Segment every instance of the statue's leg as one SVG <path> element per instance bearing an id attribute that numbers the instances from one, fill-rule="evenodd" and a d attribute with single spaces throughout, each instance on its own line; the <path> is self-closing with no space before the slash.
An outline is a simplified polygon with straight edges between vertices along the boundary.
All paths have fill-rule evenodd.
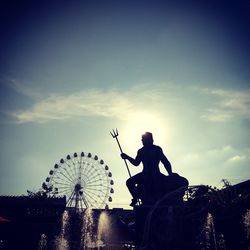
<path id="1" fill-rule="evenodd" d="M 126 183 L 127 187 L 133 198 L 137 200 L 140 196 L 139 190 L 138 189 L 138 185 L 139 187 L 142 181 L 142 174 L 140 173 L 138 174 L 133 176 L 126 181 Z"/>

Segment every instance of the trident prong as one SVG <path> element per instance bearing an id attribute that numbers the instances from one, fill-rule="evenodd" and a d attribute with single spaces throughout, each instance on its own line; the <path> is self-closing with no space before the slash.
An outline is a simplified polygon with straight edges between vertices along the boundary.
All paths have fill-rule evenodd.
<path id="1" fill-rule="evenodd" d="M 117 127 L 116 130 L 114 128 L 111 133 L 110 131 L 111 136 L 114 138 L 118 137 L 119 135 Z"/>
<path id="2" fill-rule="evenodd" d="M 110 131 L 111 136 L 116 139 L 117 143 L 121 153 L 123 153 L 121 146 L 118 139 L 119 133 L 118 134 L 118 129 L 116 128 L 117 129 L 113 129 L 112 132 Z M 129 175 L 131 178 L 131 174 L 130 171 L 128 167 L 127 161 L 124 159 L 125 164 Z"/>

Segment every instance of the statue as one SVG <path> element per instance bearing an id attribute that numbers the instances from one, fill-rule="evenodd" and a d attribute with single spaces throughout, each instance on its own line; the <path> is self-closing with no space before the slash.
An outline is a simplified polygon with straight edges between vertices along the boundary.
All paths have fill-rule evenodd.
<path id="1" fill-rule="evenodd" d="M 153 144 L 153 136 L 151 132 L 147 132 L 142 135 L 142 141 L 143 147 L 139 149 L 135 158 L 133 158 L 128 155 L 124 153 L 121 153 L 121 158 L 129 161 L 133 165 L 138 167 L 141 162 L 143 164 L 143 168 L 142 172 L 131 177 L 125 182 L 132 196 L 132 201 L 130 206 L 134 207 L 140 199 L 143 205 L 151 205 L 155 203 L 162 197 L 167 193 L 175 190 L 183 186 L 188 186 L 188 182 L 185 178 L 180 176 L 177 174 L 172 172 L 172 167 L 168 159 L 164 154 L 162 149 L 158 146 Z M 168 177 L 160 172 L 159 165 L 161 161 L 168 173 Z M 173 201 L 172 199 L 172 203 L 180 202 L 185 192 L 177 195 Z"/>

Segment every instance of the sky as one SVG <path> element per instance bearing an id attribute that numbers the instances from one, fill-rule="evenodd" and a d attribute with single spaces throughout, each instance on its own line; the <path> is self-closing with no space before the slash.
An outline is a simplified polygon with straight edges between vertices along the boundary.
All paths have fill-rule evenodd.
<path id="1" fill-rule="evenodd" d="M 205 184 L 220 187 L 224 178 L 233 184 L 249 179 L 250 155 L 250 51 L 249 47 L 250 41 L 250 1 L 128 1 L 122 0 L 88 1 L 0 1 L 0 26 L 1 30 L 0 55 L 0 195 L 17 195 L 26 194 L 26 189 L 38 191 L 53 167 L 60 159 L 76 152 L 90 152 L 97 155 L 109 166 L 113 176 L 114 184 L 113 207 L 126 207 L 130 202 L 130 196 L 125 185 L 128 174 L 125 166 L 119 155 L 119 148 L 109 132 L 116 127 L 119 131 L 119 139 L 124 152 L 134 157 L 141 146 L 141 134 L 147 131 L 153 132 L 155 144 L 161 146 L 172 165 L 173 171 L 187 178 L 191 185 Z M 136 167 L 130 165 L 130 170 L 133 175 L 142 170 L 142 166 Z M 161 165 L 161 172 L 167 173 Z"/>

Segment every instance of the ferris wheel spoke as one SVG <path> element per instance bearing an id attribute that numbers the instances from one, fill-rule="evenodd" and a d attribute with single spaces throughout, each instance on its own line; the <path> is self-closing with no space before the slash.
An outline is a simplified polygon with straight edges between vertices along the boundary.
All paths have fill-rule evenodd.
<path id="1" fill-rule="evenodd" d="M 85 189 L 96 189 L 94 188 L 98 189 L 97 188 L 99 189 L 104 187 L 105 186 L 101 183 L 96 182 L 95 186 L 94 184 L 89 185 L 88 183 L 85 187 Z"/>
<path id="2" fill-rule="evenodd" d="M 100 176 L 101 175 L 97 173 L 93 173 L 93 175 L 89 175 L 89 178 L 92 180 Z"/>
<path id="3" fill-rule="evenodd" d="M 60 174 L 64 176 L 66 179 L 72 183 L 74 183 L 74 180 L 71 179 L 64 174 L 65 173 L 60 172 Z"/>
<path id="4" fill-rule="evenodd" d="M 62 196 L 66 195 L 66 198 L 68 194 L 70 194 L 71 189 L 68 193 L 66 190 L 62 191 L 63 190 L 58 190 L 57 194 L 60 195 L 64 195 Z"/>
<path id="5" fill-rule="evenodd" d="M 84 159 L 81 155 L 81 157 L 79 161 L 81 163 L 79 163 L 81 167 L 82 171 L 84 171 L 86 167 L 86 162 L 85 164 Z"/>
<path id="6" fill-rule="evenodd" d="M 83 203 L 82 205 L 83 202 L 82 197 L 79 197 L 78 204 L 79 208 L 82 209 L 83 209 Z"/>
<path id="7" fill-rule="evenodd" d="M 101 183 L 97 183 L 94 185 L 95 184 L 88 185 L 90 184 L 86 185 L 85 189 L 86 187 L 86 189 L 97 188 L 104 188 L 105 186 Z"/>
<path id="8" fill-rule="evenodd" d="M 54 181 L 54 184 L 66 186 L 70 186 L 68 187 L 72 186 L 72 183 L 66 182 L 60 182 L 62 181 L 61 179 L 59 183 L 59 181 Z"/>
<path id="9" fill-rule="evenodd" d="M 85 184 L 90 185 L 94 183 L 95 184 L 98 180 L 98 184 L 100 180 L 100 182 L 103 180 L 99 179 L 93 179 Z"/>
<path id="10" fill-rule="evenodd" d="M 66 165 L 69 167 L 64 167 L 63 169 L 67 174 L 69 178 L 73 183 L 74 181 L 74 176 L 70 173 L 68 169 L 71 167 L 66 163 Z"/>
<path id="11" fill-rule="evenodd" d="M 89 177 L 88 173 L 89 169 L 89 163 L 85 162 L 84 164 L 83 162 L 82 174 L 83 172 L 85 176 L 88 177 Z"/>
<path id="12" fill-rule="evenodd" d="M 79 157 L 75 159 L 74 164 L 75 162 L 75 168 L 76 170 L 80 168 L 81 169 L 83 169 L 85 164 L 83 160 L 84 158 L 81 156 L 79 156 Z"/>
<path id="13" fill-rule="evenodd" d="M 73 190 L 70 194 L 67 202 L 68 202 L 74 197 L 75 191 Z"/>
<path id="14" fill-rule="evenodd" d="M 85 189 L 84 192 L 90 194 L 95 194 L 95 192 L 94 191 L 89 189 Z"/>
<path id="15" fill-rule="evenodd" d="M 74 193 L 73 197 L 72 197 L 70 205 L 72 206 L 70 207 L 76 207 L 77 201 L 77 197 L 75 193 Z"/>
<path id="16" fill-rule="evenodd" d="M 92 178 L 93 174 L 94 176 L 95 171 L 97 171 L 92 165 L 88 165 L 86 169 L 85 168 L 85 172 L 86 170 L 85 175 L 88 176 L 89 179 Z"/>
<path id="17" fill-rule="evenodd" d="M 57 183 L 58 184 L 57 187 L 62 187 L 60 188 L 64 187 L 62 188 L 68 188 L 73 189 L 72 183 L 71 185 L 70 185 L 66 183 L 59 183 L 61 184 Z M 55 182 L 55 184 L 56 184 L 56 183 Z"/>
<path id="18" fill-rule="evenodd" d="M 96 196 L 98 195 L 96 193 L 92 191 L 88 191 L 88 193 L 86 194 L 90 195 L 90 196 L 92 199 Z"/>
<path id="19" fill-rule="evenodd" d="M 91 207 L 93 207 L 92 201 L 91 203 L 92 198 L 88 193 L 84 193 L 84 197 L 87 202 L 90 206 Z"/>
<path id="20" fill-rule="evenodd" d="M 68 181 L 68 179 L 63 178 L 59 176 L 55 176 L 57 177 L 53 179 L 59 179 L 59 180 L 69 184 L 72 185 L 72 181 Z M 54 182 L 55 182 L 55 181 L 54 180 Z"/>
<path id="21" fill-rule="evenodd" d="M 99 186 L 106 187 L 106 188 L 110 186 L 106 186 L 107 184 L 108 183 L 100 182 L 96 182 L 94 183 L 89 183 L 91 184 L 87 183 L 86 186 L 87 187 L 94 187 Z"/>
<path id="22" fill-rule="evenodd" d="M 93 175 L 88 174 L 87 176 L 87 180 L 86 181 L 88 182 L 93 180 Z"/>
<path id="23" fill-rule="evenodd" d="M 89 167 L 87 171 L 86 170 L 86 175 L 90 176 L 94 175 L 92 174 L 95 173 L 97 170 L 94 168 L 92 164 L 89 164 Z"/>
<path id="24" fill-rule="evenodd" d="M 96 191 L 92 190 L 85 189 L 84 191 L 83 191 L 86 196 L 87 196 L 92 200 L 97 196 L 99 195 L 97 194 L 101 192 L 98 191 L 98 193 Z"/>
<path id="25" fill-rule="evenodd" d="M 58 187 L 58 190 L 67 191 L 71 192 L 70 193 L 74 190 L 73 189 L 72 187 L 65 187 L 62 186 Z"/>
<path id="26" fill-rule="evenodd" d="M 108 192 L 102 192 L 104 191 L 100 192 L 97 194 L 95 194 L 99 197 L 100 196 L 108 196 Z"/>
<path id="27" fill-rule="evenodd" d="M 66 176 L 65 175 L 63 172 L 60 172 L 57 177 L 59 179 L 68 183 L 75 183 L 73 181 Z"/>
<path id="28" fill-rule="evenodd" d="M 57 194 L 61 196 L 62 194 L 63 196 L 66 195 L 66 197 L 70 197 L 69 196 L 72 190 L 59 190 L 58 189 Z"/>
<path id="29" fill-rule="evenodd" d="M 78 164 L 82 170 L 83 166 L 82 162 L 83 164 L 82 159 L 82 155 L 79 159 L 79 156 L 76 160 L 77 164 L 76 162 L 76 168 L 77 166 Z"/>
<path id="30" fill-rule="evenodd" d="M 76 177 L 74 178 L 78 180 L 79 176 L 79 173 L 77 171 L 77 166 L 73 160 L 71 158 L 71 160 L 73 164 L 73 166 L 71 170 L 73 175 Z"/>
<path id="31" fill-rule="evenodd" d="M 76 175 L 73 173 L 71 167 L 72 169 L 72 166 L 66 162 L 65 161 L 64 165 L 65 163 L 64 170 L 72 181 L 75 181 Z"/>
<path id="32" fill-rule="evenodd" d="M 89 206 L 87 201 L 84 197 L 80 196 L 80 197 L 86 208 L 90 207 Z"/>
<path id="33" fill-rule="evenodd" d="M 84 189 L 89 190 L 93 190 L 91 189 L 96 190 L 97 190 L 101 189 L 102 191 L 107 190 L 110 188 L 108 186 L 98 185 L 93 186 L 92 184 L 92 186 L 88 186 Z"/>
<path id="34" fill-rule="evenodd" d="M 83 171 L 82 176 L 83 180 L 86 182 L 90 181 L 89 180 L 89 176 L 87 176 Z"/>
<path id="35" fill-rule="evenodd" d="M 64 168 L 64 170 L 67 175 L 73 184 L 74 183 L 76 179 L 76 175 L 75 177 L 71 172 L 71 170 Z"/>
<path id="36" fill-rule="evenodd" d="M 73 199 L 69 199 L 66 205 L 66 206 L 71 207 L 72 207 Z"/>
<path id="37" fill-rule="evenodd" d="M 89 191 L 89 195 L 90 193 L 92 197 L 100 197 L 107 196 L 107 193 L 101 192 L 97 192 L 99 193 Z"/>
<path id="38" fill-rule="evenodd" d="M 106 172 L 101 172 L 97 170 L 93 175 L 96 175 L 97 174 L 103 178 L 105 178 L 107 175 L 106 170 L 103 170 Z"/>
<path id="39" fill-rule="evenodd" d="M 98 185 L 99 183 L 103 183 L 98 179 L 94 179 L 96 180 L 92 180 L 85 183 L 87 187 L 88 186 L 93 185 Z"/>
<path id="40" fill-rule="evenodd" d="M 89 201 L 92 207 L 93 205 L 91 204 L 95 204 L 98 205 L 98 200 L 97 200 L 93 198 L 91 198 L 91 201 Z"/>
<path id="41" fill-rule="evenodd" d="M 100 188 L 88 188 L 87 186 L 86 190 L 96 191 L 100 192 L 98 191 L 103 191 L 101 189 L 101 185 Z"/>
<path id="42" fill-rule="evenodd" d="M 56 187 L 62 186 L 71 187 L 72 187 L 72 183 L 66 182 L 65 180 L 61 180 L 61 178 L 58 182 L 58 180 L 53 181 L 52 185 Z"/>
<path id="43" fill-rule="evenodd" d="M 70 187 L 59 187 L 58 190 L 62 192 L 70 192 L 68 193 L 72 192 L 72 188 Z"/>
<path id="44" fill-rule="evenodd" d="M 91 197 L 93 200 L 96 196 L 96 198 L 99 197 L 98 195 L 100 192 L 97 193 L 93 191 L 88 191 L 88 194 L 92 196 Z"/>
<path id="45" fill-rule="evenodd" d="M 88 199 L 92 200 L 94 197 L 95 196 L 97 195 L 93 192 L 91 191 L 86 192 L 86 191 L 87 190 L 83 191 L 86 197 L 90 197 Z"/>
<path id="46" fill-rule="evenodd" d="M 93 173 L 91 176 L 93 180 L 94 179 L 100 176 L 101 175 L 97 172 L 98 173 L 94 172 Z"/>
<path id="47" fill-rule="evenodd" d="M 93 177 L 91 178 L 95 178 L 95 177 L 100 175 L 100 171 L 99 173 L 98 169 L 93 169 L 93 170 L 90 175 L 91 176 Z"/>
<path id="48" fill-rule="evenodd" d="M 58 186 L 57 185 L 57 190 L 63 191 L 67 192 L 66 191 L 70 190 L 71 193 L 73 189 L 72 187 Z"/>
<path id="49" fill-rule="evenodd" d="M 67 170 L 69 171 L 71 176 L 72 176 L 73 179 L 76 179 L 78 176 L 75 170 L 75 164 L 73 160 L 71 159 L 69 160 L 70 164 L 66 162 L 67 167 L 68 166 Z"/>
<path id="50" fill-rule="evenodd" d="M 83 202 L 81 196 L 79 199 L 79 209 L 81 209 L 82 211 L 83 207 Z"/>
<path id="51" fill-rule="evenodd" d="M 105 185 L 101 182 L 97 182 L 97 181 L 94 183 L 89 183 L 91 184 L 87 183 L 86 184 L 85 188 L 91 188 L 98 187 L 102 187 Z"/>
<path id="52" fill-rule="evenodd" d="M 74 190 L 73 190 L 69 197 L 67 201 L 67 204 L 65 205 L 70 205 L 68 206 L 72 205 L 73 198 L 75 193 Z"/>
<path id="53" fill-rule="evenodd" d="M 68 183 L 56 183 L 55 181 L 54 186 L 57 188 L 68 188 L 72 190 L 73 190 L 73 185 Z"/>
<path id="54" fill-rule="evenodd" d="M 95 175 L 97 172 L 98 174 L 98 169 L 92 165 L 90 170 L 89 173 L 90 176 Z"/>
<path id="55" fill-rule="evenodd" d="M 102 194 L 104 195 L 98 195 L 98 197 L 108 197 L 108 195 L 106 194 Z"/>
<path id="56" fill-rule="evenodd" d="M 88 163 L 86 163 L 85 171 L 85 175 L 90 177 L 91 175 L 90 176 L 91 170 L 91 165 Z"/>
<path id="57" fill-rule="evenodd" d="M 62 173 L 66 174 L 71 181 L 72 181 L 71 177 L 72 178 L 70 174 L 68 173 L 66 164 L 64 163 L 65 164 L 61 164 L 60 169 L 61 171 L 58 173 L 62 174 Z"/>
<path id="58" fill-rule="evenodd" d="M 92 205 L 88 198 L 87 195 L 84 195 L 84 198 L 83 198 L 87 205 L 87 206 L 85 205 L 87 209 L 88 207 L 92 207 Z M 84 203 L 85 204 L 85 203 Z"/>
<path id="59" fill-rule="evenodd" d="M 83 210 L 83 205 L 81 199 L 80 202 L 80 209 Z"/>
<path id="60" fill-rule="evenodd" d="M 104 191 L 108 191 L 108 187 L 107 186 L 104 190 L 103 186 L 99 186 L 101 187 L 97 189 L 98 188 L 86 188 L 86 190 L 97 191 L 107 193 Z"/>
<path id="61" fill-rule="evenodd" d="M 82 179 L 85 183 L 88 182 L 89 176 L 86 175 L 83 169 L 81 172 Z"/>

